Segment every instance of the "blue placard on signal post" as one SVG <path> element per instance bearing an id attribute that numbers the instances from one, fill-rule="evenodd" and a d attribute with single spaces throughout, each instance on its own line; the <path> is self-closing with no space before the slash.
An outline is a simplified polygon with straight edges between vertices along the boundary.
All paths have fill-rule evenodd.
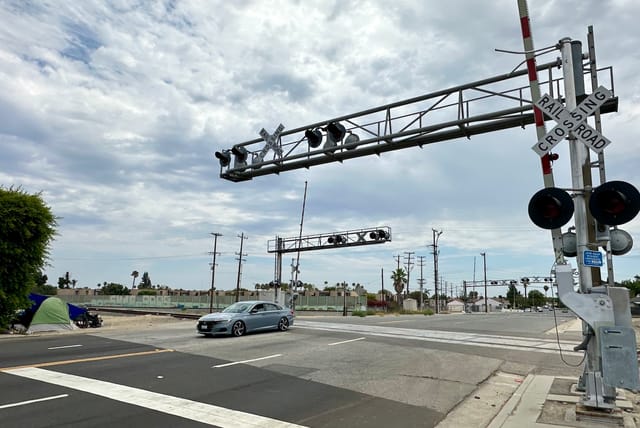
<path id="1" fill-rule="evenodd" d="M 602 254 L 598 251 L 585 250 L 583 254 L 583 262 L 585 266 L 596 267 L 603 267 L 603 259 Z"/>

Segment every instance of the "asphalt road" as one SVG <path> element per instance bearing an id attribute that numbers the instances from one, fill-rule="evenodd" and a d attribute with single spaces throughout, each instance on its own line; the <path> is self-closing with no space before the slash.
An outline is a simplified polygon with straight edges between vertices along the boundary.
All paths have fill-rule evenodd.
<path id="1" fill-rule="evenodd" d="M 291 331 L 255 334 L 239 338 L 205 338 L 196 334 L 193 320 L 179 320 L 131 329 L 97 329 L 68 334 L 56 334 L 0 339 L 0 419 L 2 427 L 46 427 L 179 426 L 262 427 L 295 426 L 322 427 L 433 427 L 497 372 L 525 376 L 528 372 L 557 375 L 578 375 L 581 355 L 570 350 L 580 339 L 579 331 L 559 332 L 565 363 L 559 354 L 555 334 L 547 333 L 557 323 L 551 312 L 537 313 L 440 315 L 436 316 L 298 317 Z M 560 324 L 572 319 L 568 314 L 557 313 Z"/>

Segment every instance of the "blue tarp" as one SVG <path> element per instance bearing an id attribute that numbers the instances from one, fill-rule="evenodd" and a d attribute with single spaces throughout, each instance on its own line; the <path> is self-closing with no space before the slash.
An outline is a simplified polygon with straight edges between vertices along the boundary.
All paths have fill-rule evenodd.
<path id="1" fill-rule="evenodd" d="M 34 302 L 29 311 L 33 314 L 35 313 L 44 300 L 52 296 L 41 295 L 33 293 L 29 293 L 29 299 Z M 77 317 L 86 313 L 87 313 L 87 309 L 67 303 L 67 305 L 69 312 L 69 318 L 72 320 L 76 320 Z"/>

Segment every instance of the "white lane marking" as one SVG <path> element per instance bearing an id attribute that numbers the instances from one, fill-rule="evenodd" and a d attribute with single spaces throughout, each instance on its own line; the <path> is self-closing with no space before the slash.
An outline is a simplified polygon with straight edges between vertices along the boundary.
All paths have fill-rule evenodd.
<path id="1" fill-rule="evenodd" d="M 74 345 L 69 345 L 53 347 L 46 348 L 49 350 L 53 350 L 71 348 L 77 347 L 81 347 L 84 345 L 78 344 Z"/>
<path id="2" fill-rule="evenodd" d="M 275 354 L 269 356 L 252 359 L 241 361 L 234 362 L 223 364 L 213 366 L 210 368 L 221 368 L 235 365 L 240 364 L 248 363 L 263 360 L 282 356 L 282 354 Z"/>
<path id="3" fill-rule="evenodd" d="M 63 398 L 70 396 L 67 394 L 62 394 L 60 395 L 59 395 L 30 400 L 2 405 L 0 405 L 0 409 L 4 409 L 7 408 L 20 406 L 40 402 Z"/>
<path id="4" fill-rule="evenodd" d="M 362 340 L 366 339 L 365 337 L 361 337 L 359 338 L 348 340 L 337 342 L 331 343 L 326 346 L 331 346 L 343 344 L 353 342 Z"/>
<path id="5" fill-rule="evenodd" d="M 341 324 L 307 321 L 301 321 L 297 323 L 297 328 L 327 331 L 336 331 L 372 335 L 370 336 L 388 337 L 400 339 L 418 340 L 463 345 L 484 347 L 558 354 L 558 346 L 556 340 L 534 338 L 494 335 L 485 335 L 472 333 L 411 329 L 380 326 Z M 582 357 L 583 353 L 573 351 L 573 347 L 580 342 L 561 342 L 561 347 L 563 354 Z"/>
<path id="6" fill-rule="evenodd" d="M 84 392 L 133 405 L 203 423 L 217 426 L 221 428 L 257 428 L 261 427 L 278 428 L 299 428 L 303 426 L 279 420 L 204 403 L 113 383 L 69 374 L 51 371 L 33 367 L 6 370 L 5 373 L 48 383 Z"/>

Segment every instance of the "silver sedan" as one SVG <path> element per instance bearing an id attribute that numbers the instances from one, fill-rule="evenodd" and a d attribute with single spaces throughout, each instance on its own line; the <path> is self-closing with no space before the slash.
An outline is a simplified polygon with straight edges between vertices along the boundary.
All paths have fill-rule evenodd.
<path id="1" fill-rule="evenodd" d="M 226 308 L 221 312 L 208 314 L 200 318 L 197 325 L 197 332 L 206 336 L 221 335 L 226 335 L 241 336 L 248 332 L 267 330 L 274 330 L 287 331 L 294 321 L 294 314 L 293 310 L 281 306 L 275 303 L 266 301 L 243 301 L 234 303 Z"/>

